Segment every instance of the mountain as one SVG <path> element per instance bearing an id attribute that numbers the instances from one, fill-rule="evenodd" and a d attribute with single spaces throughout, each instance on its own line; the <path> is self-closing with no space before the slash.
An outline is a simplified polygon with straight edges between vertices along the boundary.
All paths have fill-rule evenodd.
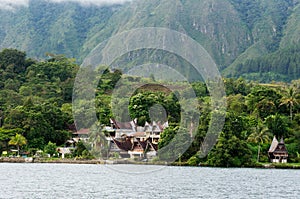
<path id="1" fill-rule="evenodd" d="M 73 57 L 78 58 L 81 53 L 84 44 L 87 38 L 92 36 L 105 26 L 108 20 L 117 9 L 120 6 L 109 6 L 99 7 L 85 6 L 75 3 L 57 3 L 44 0 L 30 0 L 28 7 L 19 7 L 14 10 L 0 10 L 0 15 L 1 19 L 0 24 L 0 48 L 15 48 L 26 51 L 29 56 L 37 58 L 44 58 L 46 53 L 64 54 L 69 57 Z"/>
<path id="2" fill-rule="evenodd" d="M 113 35 L 130 29 L 142 27 L 165 27 L 185 33 L 198 42 L 209 52 L 224 75 L 230 77 L 244 77 L 248 79 L 263 81 L 270 81 L 274 80 L 289 81 L 300 77 L 299 43 L 300 33 L 300 11 L 299 0 L 150 0 L 137 0 L 119 5 L 101 6 L 86 6 L 73 2 L 57 3 L 46 0 L 30 0 L 28 6 L 19 7 L 14 10 L 0 10 L 0 48 L 15 48 L 26 51 L 29 57 L 44 58 L 46 53 L 64 54 L 69 57 L 75 57 L 80 63 L 88 53 L 101 42 Z M 174 56 L 167 59 L 167 63 L 174 63 Z M 137 58 L 137 54 L 133 53 L 129 55 L 130 59 Z M 152 57 L 157 57 L 154 51 L 150 52 Z M 130 64 L 140 63 L 137 61 Z"/>

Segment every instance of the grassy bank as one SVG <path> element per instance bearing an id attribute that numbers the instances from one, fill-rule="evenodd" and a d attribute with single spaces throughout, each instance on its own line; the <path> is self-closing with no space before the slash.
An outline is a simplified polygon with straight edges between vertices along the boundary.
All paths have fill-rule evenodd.
<path id="1" fill-rule="evenodd" d="M 92 159 L 88 160 L 84 159 L 72 159 L 46 158 L 36 158 L 30 163 L 46 163 L 67 164 L 126 164 L 147 165 L 156 165 L 177 166 L 192 166 L 185 162 L 175 162 L 171 163 L 161 162 L 144 162 L 129 160 L 102 160 Z M 266 163 L 257 163 L 253 166 L 249 167 L 246 168 L 257 168 L 276 169 L 300 169 L 300 163 L 288 163 L 284 164 Z M 25 158 L 16 158 L 0 157 L 0 163 L 26 163 Z M 209 165 L 202 163 L 202 164 L 193 167 L 213 167 Z"/>

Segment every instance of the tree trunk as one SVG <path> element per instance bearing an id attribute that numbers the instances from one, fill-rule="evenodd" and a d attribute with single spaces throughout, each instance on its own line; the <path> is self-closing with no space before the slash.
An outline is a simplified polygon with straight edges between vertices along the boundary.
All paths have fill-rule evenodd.
<path id="1" fill-rule="evenodd" d="M 18 155 L 19 157 L 20 153 L 20 147 L 21 146 L 17 145 Z"/>
<path id="2" fill-rule="evenodd" d="M 290 119 L 292 122 L 293 116 L 293 109 L 292 111 L 293 107 L 294 106 L 290 105 Z"/>
<path id="3" fill-rule="evenodd" d="M 259 162 L 259 158 L 260 150 L 260 143 L 258 146 L 258 153 L 257 158 L 257 162 Z"/>

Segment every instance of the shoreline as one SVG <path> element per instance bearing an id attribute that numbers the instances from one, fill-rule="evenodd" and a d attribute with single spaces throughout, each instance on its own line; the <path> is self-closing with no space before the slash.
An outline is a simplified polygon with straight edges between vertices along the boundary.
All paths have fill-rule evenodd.
<path id="1" fill-rule="evenodd" d="M 1 157 L 0 160 L 0 164 L 3 163 L 25 163 L 32 164 L 36 163 L 45 164 L 49 163 L 50 164 L 100 164 L 104 165 L 123 164 L 146 165 L 151 165 L 178 166 L 182 166 L 199 167 L 220 168 L 251 168 L 272 169 L 300 169 L 300 164 L 298 165 L 288 164 L 290 163 L 284 164 L 271 164 L 273 163 L 266 164 L 262 163 L 251 167 L 216 167 L 203 164 L 204 165 L 195 166 L 191 166 L 186 163 L 180 163 L 176 162 L 172 163 L 156 162 L 141 162 L 126 160 L 99 160 L 93 159 L 89 160 L 83 159 L 56 159 L 34 158 L 5 158 Z"/>

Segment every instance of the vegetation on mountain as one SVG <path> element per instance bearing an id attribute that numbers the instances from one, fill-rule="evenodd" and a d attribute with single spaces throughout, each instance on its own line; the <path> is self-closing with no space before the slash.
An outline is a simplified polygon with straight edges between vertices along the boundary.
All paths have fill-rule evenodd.
<path id="1" fill-rule="evenodd" d="M 0 10 L 0 48 L 14 48 L 26 51 L 30 57 L 39 58 L 48 58 L 44 55 L 48 52 L 65 55 L 69 57 L 75 57 L 80 64 L 93 48 L 113 35 L 130 29 L 146 27 L 163 27 L 185 33 L 201 44 L 209 53 L 225 76 L 231 78 L 243 77 L 245 79 L 263 82 L 280 81 L 290 81 L 300 78 L 299 63 L 299 41 L 300 23 L 299 16 L 300 11 L 299 0 L 226 0 L 222 1 L 216 0 L 195 1 L 177 0 L 154 0 L 150 1 L 140 0 L 122 5 L 104 6 L 100 7 L 94 6 L 85 6 L 72 2 L 57 3 L 44 0 L 38 1 L 30 0 L 28 7 L 17 8 L 14 12 L 7 10 Z M 139 65 L 142 60 L 153 60 L 172 65 L 178 59 L 173 54 L 162 60 L 155 50 L 132 53 L 124 56 L 128 59 L 121 59 L 120 64 L 132 64 Z M 190 65 L 181 61 L 182 67 L 186 68 Z M 12 85 L 13 78 L 7 81 L 8 86 Z M 189 76 L 193 75 L 192 70 L 188 70 Z M 144 53 L 147 56 L 139 56 Z"/>

